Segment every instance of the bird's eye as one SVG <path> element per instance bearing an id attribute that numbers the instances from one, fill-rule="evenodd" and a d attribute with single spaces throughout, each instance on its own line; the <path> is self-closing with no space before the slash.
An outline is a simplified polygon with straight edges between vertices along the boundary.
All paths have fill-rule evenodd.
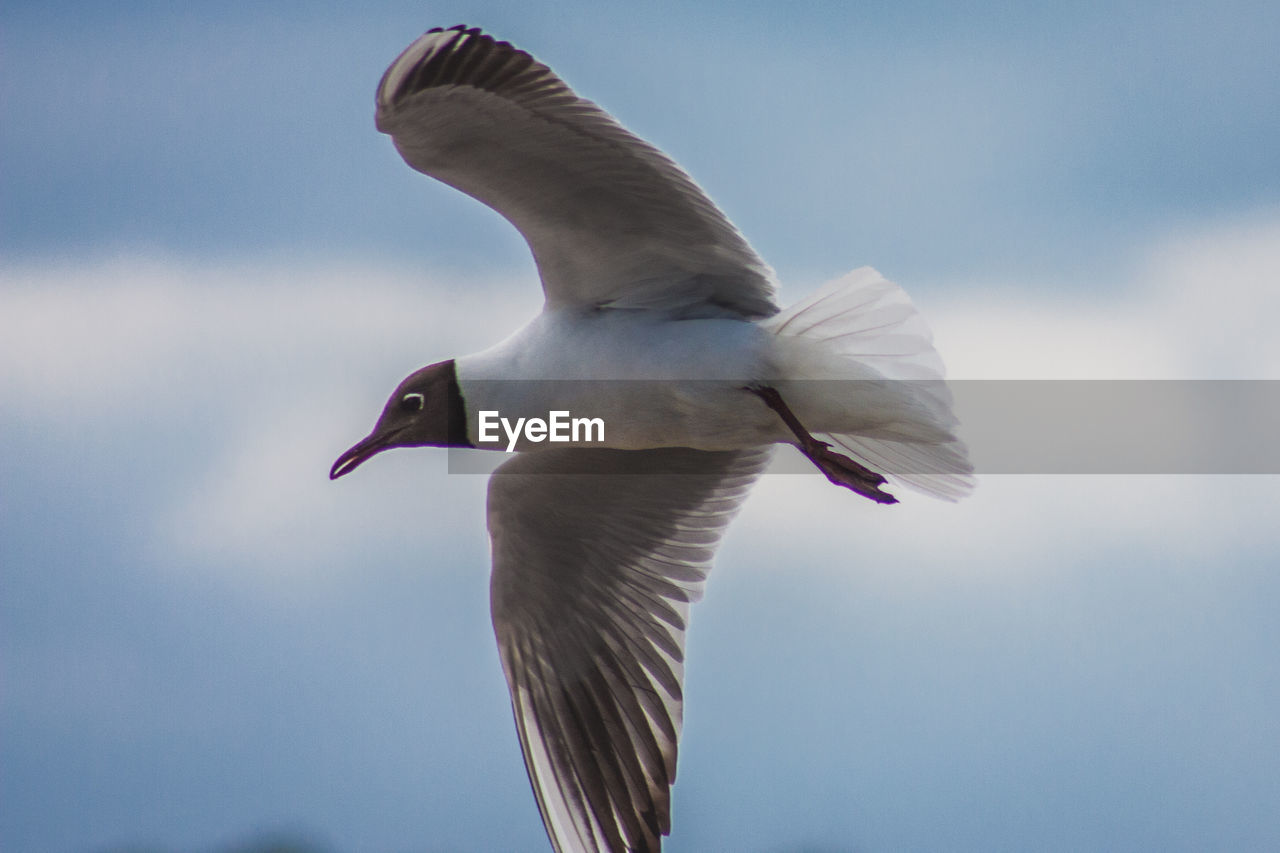
<path id="1" fill-rule="evenodd" d="M 407 413 L 415 413 L 420 411 L 424 408 L 425 400 L 422 393 L 411 392 L 404 395 L 401 399 L 399 405 L 402 412 Z"/>

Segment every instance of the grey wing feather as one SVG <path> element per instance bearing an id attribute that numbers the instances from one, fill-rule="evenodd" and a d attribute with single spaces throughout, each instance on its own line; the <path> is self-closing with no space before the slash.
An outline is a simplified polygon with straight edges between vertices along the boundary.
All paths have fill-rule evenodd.
<path id="1" fill-rule="evenodd" d="M 377 94 L 377 122 L 411 166 L 487 204 L 512 222 L 531 246 L 549 303 L 664 309 L 682 315 L 765 317 L 777 312 L 773 273 L 696 183 L 662 152 L 633 135 L 597 105 L 576 95 L 560 78 L 525 52 L 472 28 L 429 31 L 401 54 L 384 75 Z"/>
<path id="2" fill-rule="evenodd" d="M 554 449 L 518 455 L 497 469 L 490 483 L 488 511 L 494 562 L 490 593 L 494 625 L 529 776 L 551 841 L 557 851 L 658 851 L 670 826 L 669 791 L 675 777 L 677 744 L 681 727 L 684 634 L 691 602 L 698 599 L 722 534 L 769 458 L 769 449 L 715 453 L 677 448 L 653 450 Z"/>

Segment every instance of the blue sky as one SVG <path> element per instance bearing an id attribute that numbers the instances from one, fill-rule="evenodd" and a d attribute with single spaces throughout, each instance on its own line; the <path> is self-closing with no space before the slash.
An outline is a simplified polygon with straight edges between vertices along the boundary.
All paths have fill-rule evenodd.
<path id="1" fill-rule="evenodd" d="M 1280 309 L 1280 128 L 1275 3 L 859 4 L 501 4 L 53 4 L 6 3 L 0 14 L 0 421 L 0 848 L 25 851 L 210 850 L 267 833 L 299 834 L 341 851 L 542 850 L 546 842 L 526 783 L 488 620 L 483 478 L 448 474 L 442 453 L 391 453 L 335 484 L 324 476 L 336 455 L 366 432 L 389 390 L 414 367 L 491 344 L 538 308 L 533 268 L 520 237 L 495 213 L 410 171 L 372 124 L 373 89 L 386 64 L 426 27 L 469 22 L 524 47 L 688 168 L 777 269 L 789 300 L 860 264 L 873 264 L 910 291 L 934 327 L 953 376 L 969 378 L 1280 378 L 1280 347 L 1268 322 Z M 690 630 L 686 721 L 670 851 L 1274 849 L 1280 845 L 1280 645 L 1276 477 L 985 476 L 975 496 L 955 506 L 912 497 L 892 509 L 863 505 L 814 477 L 775 475 L 761 483 L 729 535 Z"/>

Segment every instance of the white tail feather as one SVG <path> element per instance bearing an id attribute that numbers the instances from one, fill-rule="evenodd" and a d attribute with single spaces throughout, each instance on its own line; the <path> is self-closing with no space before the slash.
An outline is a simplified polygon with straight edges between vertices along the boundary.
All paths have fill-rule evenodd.
<path id="1" fill-rule="evenodd" d="M 955 500 L 971 492 L 974 482 L 966 446 L 953 432 L 957 422 L 951 411 L 952 397 L 944 382 L 944 365 L 933 345 L 931 332 L 905 292 L 870 267 L 862 267 L 821 287 L 816 293 L 767 320 L 763 325 L 788 344 L 779 348 L 785 360 L 781 374 L 793 380 L 841 379 L 848 380 L 913 380 L 850 384 L 846 400 L 831 400 L 829 383 L 799 383 L 782 392 L 805 424 L 807 411 L 820 438 L 838 446 L 859 462 L 911 488 L 944 499 Z"/>

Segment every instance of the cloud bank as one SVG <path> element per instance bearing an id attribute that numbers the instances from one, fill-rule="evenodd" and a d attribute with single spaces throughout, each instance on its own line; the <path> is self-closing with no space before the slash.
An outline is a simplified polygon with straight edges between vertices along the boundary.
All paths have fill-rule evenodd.
<path id="1" fill-rule="evenodd" d="M 443 521 L 438 536 L 457 524 L 447 490 L 463 489 L 475 499 L 479 478 L 460 476 L 445 489 L 423 490 L 415 480 L 444 470 L 443 460 L 402 452 L 339 490 L 324 478 L 331 459 L 371 425 L 390 387 L 416 366 L 493 344 L 539 308 L 532 281 L 457 281 L 359 263 L 225 265 L 124 257 L 93 263 L 0 270 L 0 389 L 7 417 L 35 426 L 52 441 L 76 442 L 88 425 L 120 453 L 138 454 L 144 471 L 148 454 L 128 437 L 138 430 L 187 445 L 194 459 L 181 486 L 154 510 L 157 548 L 177 547 L 250 561 L 269 553 L 278 567 L 299 566 L 360 536 L 391 535 L 425 516 Z M 1280 378 L 1280 340 L 1262 325 L 1280 312 L 1280 219 L 1175 234 L 1144 249 L 1112 280 L 1067 287 L 1058 282 L 1021 284 L 933 283 L 921 308 L 932 323 L 952 378 Z M 989 484 L 967 508 L 915 506 L 899 518 L 925 513 L 931 526 L 980 525 L 972 516 L 988 505 L 1019 518 L 1020 542 L 1041 543 L 1078 524 L 1130 530 L 1138 503 L 1147 518 L 1209 512 L 1218 488 L 1189 488 L 1205 501 L 1170 500 L 1166 489 L 1121 478 L 1102 489 L 1116 499 L 1102 503 L 1079 499 L 1097 484 Z M 844 511 L 812 478 L 774 477 L 756 495 L 790 526 L 813 514 Z M 1024 500 L 996 499 L 1005 491 L 1024 492 Z M 911 543 L 895 529 L 889 541 Z"/>

